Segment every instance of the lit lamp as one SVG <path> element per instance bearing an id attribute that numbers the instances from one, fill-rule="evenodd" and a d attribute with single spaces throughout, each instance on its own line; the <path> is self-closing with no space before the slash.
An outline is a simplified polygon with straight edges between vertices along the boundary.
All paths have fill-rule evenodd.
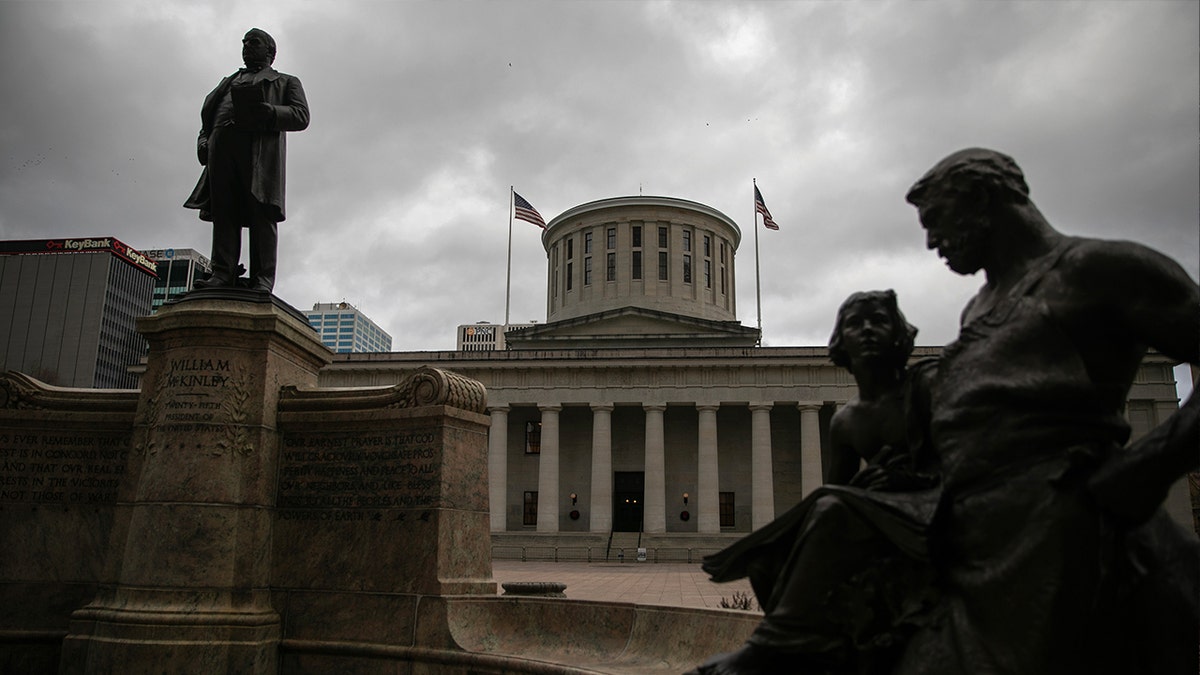
<path id="1" fill-rule="evenodd" d="M 684 505 L 688 505 L 689 493 L 687 492 L 683 492 L 682 496 Z"/>
<path id="2" fill-rule="evenodd" d="M 577 494 L 573 492 L 571 493 L 570 494 L 570 498 L 573 506 L 577 504 Z"/>

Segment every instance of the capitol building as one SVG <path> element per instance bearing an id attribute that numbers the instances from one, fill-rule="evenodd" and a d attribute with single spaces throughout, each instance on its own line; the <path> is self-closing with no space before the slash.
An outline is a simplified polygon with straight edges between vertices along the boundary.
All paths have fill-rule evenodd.
<path id="1" fill-rule="evenodd" d="M 546 322 L 513 326 L 475 324 L 459 327 L 459 350 L 340 354 L 320 374 L 320 387 L 395 385 L 423 364 L 453 371 L 485 384 L 491 421 L 488 470 L 493 544 L 536 541 L 602 546 L 618 533 L 635 533 L 639 546 L 690 546 L 689 542 L 722 543 L 766 524 L 822 483 L 827 460 L 830 417 L 857 392 L 852 375 L 831 363 L 825 346 L 759 347 L 759 331 L 738 322 L 734 271 L 742 232 L 730 217 L 704 204 L 670 197 L 634 196 L 605 199 L 574 206 L 547 223 L 542 239 L 547 257 Z M 1126 412 L 1137 438 L 1178 409 L 1172 361 L 1154 354 L 1145 359 L 1130 393 Z M 1173 516 L 1191 525 L 1186 485 L 1168 499 Z M 913 358 L 938 355 L 940 347 L 917 347 Z"/>

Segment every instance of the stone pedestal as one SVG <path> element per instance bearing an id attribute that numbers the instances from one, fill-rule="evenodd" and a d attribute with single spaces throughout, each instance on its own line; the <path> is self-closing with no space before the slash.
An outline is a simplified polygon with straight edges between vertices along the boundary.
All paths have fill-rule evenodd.
<path id="1" fill-rule="evenodd" d="M 271 603 L 272 510 L 275 503 L 280 445 L 277 418 L 279 392 L 284 385 L 315 387 L 318 370 L 332 358 L 301 314 L 267 295 L 224 296 L 219 294 L 193 294 L 138 323 L 151 347 L 133 431 L 133 446 L 115 508 L 106 562 L 95 601 L 74 613 L 63 646 L 60 672 L 276 673 L 278 669 L 279 617 Z"/>

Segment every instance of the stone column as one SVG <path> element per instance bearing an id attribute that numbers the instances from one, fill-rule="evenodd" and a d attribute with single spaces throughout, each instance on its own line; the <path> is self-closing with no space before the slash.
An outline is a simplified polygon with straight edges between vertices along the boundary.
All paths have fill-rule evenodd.
<path id="1" fill-rule="evenodd" d="M 819 420 L 820 403 L 810 402 L 803 402 L 798 405 L 801 415 L 801 483 L 802 497 L 807 495 L 823 484 L 823 470 L 821 454 Z"/>
<path id="2" fill-rule="evenodd" d="M 717 428 L 716 413 L 719 405 L 697 405 L 699 415 L 698 426 L 698 454 L 697 487 L 698 533 L 720 533 Z"/>
<path id="3" fill-rule="evenodd" d="M 665 404 L 642 405 L 645 412 L 645 451 L 644 455 L 645 487 L 643 517 L 643 530 L 649 533 L 661 533 L 666 531 L 664 432 L 664 420 Z"/>
<path id="4" fill-rule="evenodd" d="M 496 406 L 489 409 L 491 420 L 488 441 L 490 528 L 492 532 L 504 532 L 507 528 L 507 462 L 508 440 L 508 420 L 509 406 Z"/>
<path id="5" fill-rule="evenodd" d="M 611 416 L 613 404 L 592 404 L 593 420 L 591 479 L 590 492 L 591 496 L 589 517 L 591 532 L 609 532 L 612 528 L 612 480 L 611 439 Z"/>
<path id="6" fill-rule="evenodd" d="M 773 520 L 775 516 L 773 489 L 773 474 L 770 417 L 771 403 L 752 403 L 749 407 L 752 415 L 751 426 L 752 500 L 752 529 L 759 529 Z"/>
<path id="7" fill-rule="evenodd" d="M 541 413 L 541 440 L 539 464 L 538 512 L 536 531 L 541 532 L 559 532 L 559 414 L 562 406 L 551 404 L 542 404 L 538 406 Z"/>

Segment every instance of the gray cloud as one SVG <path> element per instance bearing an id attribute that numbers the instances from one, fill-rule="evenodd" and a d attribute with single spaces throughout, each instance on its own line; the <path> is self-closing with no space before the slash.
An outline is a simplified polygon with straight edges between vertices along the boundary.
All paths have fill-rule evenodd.
<path id="1" fill-rule="evenodd" d="M 752 179 L 756 179 L 782 230 L 759 233 L 764 341 L 772 345 L 823 344 L 838 302 L 855 289 L 893 287 L 924 344 L 941 344 L 954 337 L 958 310 L 982 280 L 954 276 L 928 251 L 903 192 L 936 160 L 959 147 L 985 144 L 1011 153 L 1027 172 L 1034 198 L 1051 221 L 1067 233 L 1142 241 L 1171 255 L 1195 278 L 1199 267 L 1200 20 L 1193 4 L 1173 2 L 943 3 L 382 2 L 238 3 L 121 2 L 0 3 L 0 56 L 8 95 L 0 104 L 0 238 L 113 235 L 137 247 L 208 247 L 209 228 L 180 206 L 200 172 L 193 154 L 200 102 L 219 79 L 239 66 L 238 39 L 252 25 L 269 30 L 280 44 L 276 67 L 302 78 L 314 114 L 311 128 L 289 137 L 288 221 L 281 226 L 282 273 L 276 293 L 297 307 L 343 299 L 354 302 L 392 334 L 399 350 L 452 348 L 456 324 L 503 318 L 510 184 L 549 218 L 584 201 L 639 192 L 690 198 L 720 209 L 740 223 L 744 236 L 738 259 L 739 318 L 756 324 Z M 512 320 L 545 319 L 545 255 L 537 228 L 518 220 L 513 226 Z"/>

